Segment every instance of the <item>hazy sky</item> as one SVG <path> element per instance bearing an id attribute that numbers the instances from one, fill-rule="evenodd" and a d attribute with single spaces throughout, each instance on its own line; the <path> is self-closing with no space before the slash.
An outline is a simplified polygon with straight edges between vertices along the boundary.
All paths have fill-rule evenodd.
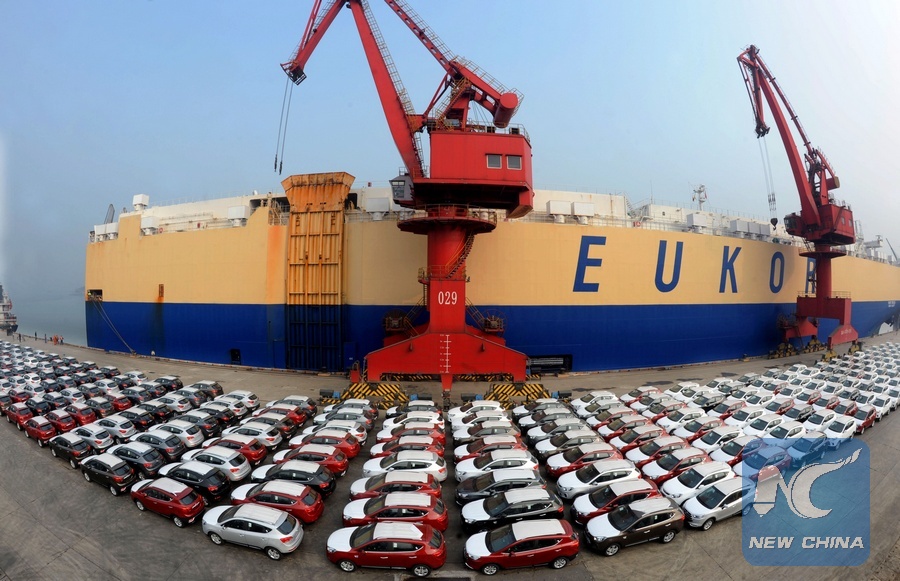
<path id="1" fill-rule="evenodd" d="M 649 197 L 689 203 L 692 186 L 706 184 L 711 205 L 768 217 L 767 194 L 750 105 L 735 58 L 750 43 L 756 44 L 795 108 L 814 145 L 826 153 L 844 186 L 834 193 L 851 204 L 867 238 L 884 233 L 900 251 L 899 202 L 893 191 L 900 183 L 900 164 L 890 156 L 900 152 L 900 65 L 900 3 L 835 0 L 804 1 L 550 2 L 545 0 L 409 1 L 453 52 L 470 59 L 526 97 L 515 120 L 525 125 L 532 139 L 536 188 L 628 193 L 633 203 Z M 133 194 L 149 193 L 152 203 L 280 190 L 280 177 L 272 171 L 285 76 L 278 64 L 289 59 L 304 29 L 312 0 L 271 1 L 0 1 L 0 279 L 20 302 L 74 293 L 83 286 L 85 245 L 92 226 L 103 221 L 108 204 L 130 207 Z M 383 186 L 402 164 L 390 138 L 350 13 L 341 14 L 307 64 L 308 79 L 294 90 L 284 163 L 284 174 L 341 170 Z M 443 71 L 381 1 L 369 0 L 415 105 L 422 110 L 438 85 Z M 779 218 L 800 208 L 780 139 L 774 128 L 767 141 L 775 178 Z"/>

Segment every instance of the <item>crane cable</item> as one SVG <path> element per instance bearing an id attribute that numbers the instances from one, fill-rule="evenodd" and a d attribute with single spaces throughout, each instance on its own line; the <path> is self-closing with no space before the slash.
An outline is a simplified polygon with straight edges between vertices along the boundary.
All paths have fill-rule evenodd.
<path id="1" fill-rule="evenodd" d="M 768 150 L 766 137 L 764 136 L 756 141 L 758 141 L 763 169 L 766 189 L 769 203 L 770 219 L 776 220 L 773 225 L 777 224 L 777 213 L 774 182 L 771 167 L 771 163 Z"/>
<path id="2" fill-rule="evenodd" d="M 283 98 L 282 107 L 276 144 L 275 153 L 274 169 L 280 176 L 283 165 L 283 160 L 287 129 L 287 124 L 289 115 L 293 84 L 291 83 L 289 78 L 287 78 Z M 280 150 L 281 163 L 279 165 L 279 148 Z"/>

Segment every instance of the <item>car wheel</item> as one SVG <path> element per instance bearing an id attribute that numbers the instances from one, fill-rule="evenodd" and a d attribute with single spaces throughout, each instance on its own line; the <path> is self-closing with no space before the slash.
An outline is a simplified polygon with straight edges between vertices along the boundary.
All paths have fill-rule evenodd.
<path id="1" fill-rule="evenodd" d="M 669 530 L 660 540 L 661 542 L 665 544 L 671 542 L 675 537 L 677 532 Z"/>
<path id="2" fill-rule="evenodd" d="M 114 496 L 118 496 L 119 494 L 119 489 L 112 485 L 109 486 L 110 493 Z"/>
<path id="3" fill-rule="evenodd" d="M 17 423 L 16 426 L 19 431 L 21 431 L 23 430 L 22 425 Z M 26 435 L 27 437 L 27 432 Z"/>
<path id="4" fill-rule="evenodd" d="M 499 572 L 500 568 L 498 565 L 490 563 L 485 565 L 481 568 L 481 572 L 486 575 L 493 575 Z"/>
<path id="5" fill-rule="evenodd" d="M 610 557 L 616 555 L 619 551 L 621 547 L 618 543 L 613 543 L 607 547 L 603 553 L 605 556 Z"/>
<path id="6" fill-rule="evenodd" d="M 70 459 L 69 462 L 70 466 L 72 469 L 76 469 L 78 465 L 76 461 L 74 459 Z"/>
<path id="7" fill-rule="evenodd" d="M 265 550 L 267 557 L 273 560 L 280 560 L 283 554 L 275 548 L 270 547 Z"/>
<path id="8" fill-rule="evenodd" d="M 139 499 L 134 501 L 136 508 L 141 511 L 145 511 L 147 509 L 146 508 Z"/>
<path id="9" fill-rule="evenodd" d="M 211 532 L 210 534 L 209 532 L 209 537 L 212 542 L 217 545 L 222 545 L 224 541 L 223 540 L 217 533 L 213 532 Z"/>
<path id="10" fill-rule="evenodd" d="M 43 440 L 39 439 L 37 439 L 38 446 L 42 448 L 44 447 L 45 443 Z"/>
<path id="11" fill-rule="evenodd" d="M 87 472 L 83 472 L 83 476 L 84 478 L 87 482 L 91 482 L 91 480 L 90 476 Z"/>
<path id="12" fill-rule="evenodd" d="M 752 509 L 752 505 L 748 505 L 743 508 L 741 512 L 742 516 L 746 516 L 749 515 Z"/>
<path id="13" fill-rule="evenodd" d="M 8 417 L 6 418 L 9 423 L 12 423 L 12 420 L 10 416 L 6 416 Z"/>
<path id="14" fill-rule="evenodd" d="M 173 522 L 177 528 L 182 528 L 186 525 L 185 524 L 184 520 L 177 516 L 173 517 Z"/>
<path id="15" fill-rule="evenodd" d="M 24 435 L 25 435 L 26 439 L 30 439 L 30 436 L 27 431 L 26 431 Z"/>
<path id="16" fill-rule="evenodd" d="M 54 458 L 58 457 L 56 450 L 51 448 L 51 454 Z"/>
<path id="17" fill-rule="evenodd" d="M 427 565 L 423 564 L 419 564 L 411 568 L 411 572 L 414 576 L 419 577 L 427 577 L 431 572 L 431 568 Z"/>
<path id="18" fill-rule="evenodd" d="M 860 435 L 864 434 L 866 428 L 864 427 L 862 427 L 859 432 L 859 436 Z"/>
<path id="19" fill-rule="evenodd" d="M 351 561 L 347 560 L 343 560 L 338 563 L 338 567 L 342 570 L 346 572 L 353 572 L 356 568 L 356 564 Z"/>
<path id="20" fill-rule="evenodd" d="M 569 560 L 565 557 L 559 557 L 550 564 L 551 568 L 556 569 L 563 569 L 567 564 Z"/>
<path id="21" fill-rule="evenodd" d="M 715 519 L 714 518 L 710 518 L 708 519 L 702 523 L 701 528 L 704 531 L 708 531 L 713 525 L 715 521 Z"/>

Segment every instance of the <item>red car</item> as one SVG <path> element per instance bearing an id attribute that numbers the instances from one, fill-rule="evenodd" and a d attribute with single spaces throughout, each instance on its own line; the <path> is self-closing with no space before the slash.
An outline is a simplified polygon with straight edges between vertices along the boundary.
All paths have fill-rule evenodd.
<path id="1" fill-rule="evenodd" d="M 316 444 L 333 446 L 339 449 L 350 459 L 355 458 L 361 450 L 361 446 L 357 438 L 351 434 L 340 430 L 335 430 L 325 429 L 318 432 L 301 437 L 296 437 L 291 440 L 289 445 L 292 449 L 307 444 Z"/>
<path id="2" fill-rule="evenodd" d="M 233 491 L 231 497 L 233 504 L 257 503 L 287 512 L 305 524 L 313 523 L 320 517 L 324 509 L 324 502 L 322 496 L 307 485 L 278 479 L 258 484 L 249 484 L 240 486 Z"/>
<path id="3" fill-rule="evenodd" d="M 579 538 L 568 521 L 551 519 L 538 519 L 519 522 L 497 528 L 492 531 L 477 533 L 469 537 L 465 545 L 464 555 L 466 567 L 479 571 L 487 575 L 492 575 L 503 569 L 548 565 L 554 569 L 560 569 L 577 556 L 580 548 Z"/>
<path id="4" fill-rule="evenodd" d="M 653 481 L 658 487 L 670 479 L 678 476 L 683 472 L 700 463 L 712 461 L 706 452 L 697 448 L 687 447 L 669 453 L 643 466 L 641 470 L 644 477 Z"/>
<path id="5" fill-rule="evenodd" d="M 63 408 L 74 420 L 79 427 L 93 422 L 98 419 L 96 414 L 93 410 L 82 403 L 73 403 Z"/>
<path id="6" fill-rule="evenodd" d="M 342 517 L 344 526 L 357 526 L 384 521 L 406 522 L 429 525 L 440 531 L 445 531 L 449 523 L 448 511 L 441 500 L 431 495 L 414 493 L 396 492 L 371 498 L 352 501 L 345 505 Z"/>
<path id="7" fill-rule="evenodd" d="M 854 401 L 847 400 L 843 400 L 833 408 L 837 414 L 841 414 L 849 416 L 854 416 L 858 410 L 858 404 Z"/>
<path id="8" fill-rule="evenodd" d="M 255 417 L 268 413 L 286 416 L 289 419 L 298 427 L 302 426 L 308 418 L 306 414 L 299 406 L 287 404 L 276 404 L 269 407 L 262 407 L 252 414 Z"/>
<path id="9" fill-rule="evenodd" d="M 7 422 L 14 423 L 19 431 L 23 430 L 26 421 L 34 417 L 32 410 L 23 403 L 18 402 L 9 406 L 6 411 Z"/>
<path id="10" fill-rule="evenodd" d="M 383 457 L 398 452 L 406 450 L 427 451 L 436 453 L 440 456 L 444 456 L 445 450 L 443 446 L 436 442 L 425 436 L 405 436 L 400 438 L 386 442 L 382 444 L 375 444 L 370 450 L 370 458 Z"/>
<path id="11" fill-rule="evenodd" d="M 601 427 L 606 426 L 607 424 L 620 417 L 634 414 L 633 410 L 625 406 L 618 406 L 606 410 L 594 416 L 593 419 L 588 418 L 588 424 L 594 429 L 599 431 Z"/>
<path id="12" fill-rule="evenodd" d="M 856 433 L 861 434 L 868 428 L 874 425 L 877 416 L 876 409 L 872 406 L 867 404 L 865 405 L 859 406 L 853 417 L 856 424 Z"/>
<path id="13" fill-rule="evenodd" d="M 840 399 L 836 395 L 830 394 L 823 394 L 817 401 L 816 399 L 815 406 L 818 408 L 829 409 L 833 409 L 840 403 Z"/>
<path id="14" fill-rule="evenodd" d="M 554 478 L 558 478 L 563 474 L 577 470 L 597 460 L 622 458 L 622 454 L 611 445 L 604 442 L 583 444 L 549 457 L 546 463 L 548 474 Z"/>
<path id="15" fill-rule="evenodd" d="M 243 455 L 252 466 L 258 466 L 266 457 L 269 451 L 255 437 L 246 435 L 232 434 L 219 438 L 215 438 L 208 440 L 203 443 L 203 447 L 220 446 L 238 451 Z"/>
<path id="16" fill-rule="evenodd" d="M 633 462 L 638 469 L 651 462 L 655 461 L 659 458 L 675 450 L 688 447 L 687 443 L 684 439 L 673 436 L 665 436 L 648 442 L 637 448 L 630 451 L 626 454 L 626 458 Z"/>
<path id="17" fill-rule="evenodd" d="M 40 416 L 36 416 L 27 420 L 24 424 L 24 429 L 26 437 L 35 439 L 40 447 L 43 447 L 51 438 L 57 434 L 56 430 L 51 422 L 47 418 Z"/>
<path id="18" fill-rule="evenodd" d="M 441 484 L 430 474 L 421 472 L 403 471 L 395 471 L 353 481 L 350 488 L 350 500 L 357 500 L 397 492 L 411 492 L 430 495 L 440 499 L 441 493 Z"/>
<path id="19" fill-rule="evenodd" d="M 441 567 L 446 562 L 446 547 L 442 533 L 429 526 L 396 522 L 381 522 L 362 526 L 338 529 L 329 536 L 326 547 L 326 557 L 345 572 L 352 572 L 358 567 L 370 567 L 408 569 L 416 576 L 421 577 L 427 576 L 434 569 Z"/>
<path id="20" fill-rule="evenodd" d="M 8 393 L 9 396 L 14 403 L 19 403 L 24 402 L 31 397 L 30 393 L 23 390 L 17 389 L 11 389 Z"/>
<path id="21" fill-rule="evenodd" d="M 133 406 L 132 401 L 123 395 L 119 395 L 107 394 L 106 398 L 108 399 L 113 408 L 115 412 L 119 412 L 125 410 Z"/>
<path id="22" fill-rule="evenodd" d="M 193 488 L 169 478 L 160 478 L 155 480 L 144 480 L 137 483 L 131 488 L 131 496 L 138 509 L 142 511 L 148 510 L 173 519 L 174 524 L 180 528 L 194 522 L 203 511 L 205 506 L 203 499 Z"/>
<path id="23" fill-rule="evenodd" d="M 527 449 L 527 446 L 522 442 L 521 438 L 515 435 L 496 435 L 494 436 L 488 436 L 475 440 L 471 443 L 459 446 L 454 450 L 454 460 L 458 462 L 497 450 L 504 449 Z"/>
<path id="24" fill-rule="evenodd" d="M 306 460 L 323 466 L 328 469 L 337 477 L 343 476 L 347 471 L 349 464 L 349 460 L 345 454 L 333 446 L 325 446 L 317 444 L 307 444 L 298 448 L 286 450 L 276 453 L 274 457 L 275 464 L 281 464 L 290 460 Z"/>
<path id="25" fill-rule="evenodd" d="M 725 424 L 723 419 L 706 416 L 702 416 L 688 422 L 683 426 L 672 432 L 672 435 L 683 438 L 689 443 L 700 438 L 710 431 Z"/>
<path id="26" fill-rule="evenodd" d="M 649 418 L 652 423 L 656 423 L 660 419 L 666 416 L 673 411 L 686 407 L 685 403 L 680 401 L 667 399 L 668 400 L 659 401 L 651 405 L 648 409 L 643 411 L 641 415 Z"/>
<path id="27" fill-rule="evenodd" d="M 772 413 L 782 415 L 794 406 L 794 401 L 792 398 L 782 397 L 777 397 L 765 405 L 765 409 Z"/>
<path id="28" fill-rule="evenodd" d="M 713 409 L 711 413 L 723 420 L 724 420 L 730 417 L 738 410 L 746 406 L 746 401 L 739 399 L 729 398 L 729 399 L 719 404 Z"/>
<path id="29" fill-rule="evenodd" d="M 640 446 L 647 442 L 667 435 L 667 432 L 660 427 L 650 423 L 644 425 L 640 425 L 624 432 L 620 435 L 610 440 L 610 443 L 615 447 L 624 455 L 631 450 Z"/>
<path id="30" fill-rule="evenodd" d="M 608 442 L 621 435 L 626 431 L 639 426 L 650 424 L 650 420 L 642 416 L 633 414 L 619 417 L 596 431 Z"/>
<path id="31" fill-rule="evenodd" d="M 605 485 L 590 493 L 577 497 L 572 506 L 572 514 L 576 523 L 584 525 L 593 517 L 604 514 L 622 505 L 628 504 L 633 501 L 662 496 L 656 485 L 650 481 L 642 479 L 626 480 Z"/>

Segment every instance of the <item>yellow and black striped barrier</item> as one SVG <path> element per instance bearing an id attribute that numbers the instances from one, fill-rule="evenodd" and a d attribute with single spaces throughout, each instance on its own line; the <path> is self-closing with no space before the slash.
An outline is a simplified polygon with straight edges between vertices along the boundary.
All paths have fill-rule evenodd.
<path id="1" fill-rule="evenodd" d="M 365 382 L 351 383 L 337 398 L 322 398 L 322 405 L 327 405 L 344 401 L 351 398 L 358 399 L 381 399 L 375 402 L 376 406 L 382 409 L 386 409 L 395 405 L 400 405 L 408 402 L 409 398 L 400 385 L 391 383 L 378 383 L 372 384 Z"/>
<path id="2" fill-rule="evenodd" d="M 517 384 L 511 383 L 499 383 L 492 385 L 490 389 L 485 395 L 485 399 L 500 401 L 507 409 L 514 406 L 516 402 L 511 398 L 522 398 L 526 401 L 529 401 L 540 398 L 551 397 L 542 384 L 536 383 Z"/>

